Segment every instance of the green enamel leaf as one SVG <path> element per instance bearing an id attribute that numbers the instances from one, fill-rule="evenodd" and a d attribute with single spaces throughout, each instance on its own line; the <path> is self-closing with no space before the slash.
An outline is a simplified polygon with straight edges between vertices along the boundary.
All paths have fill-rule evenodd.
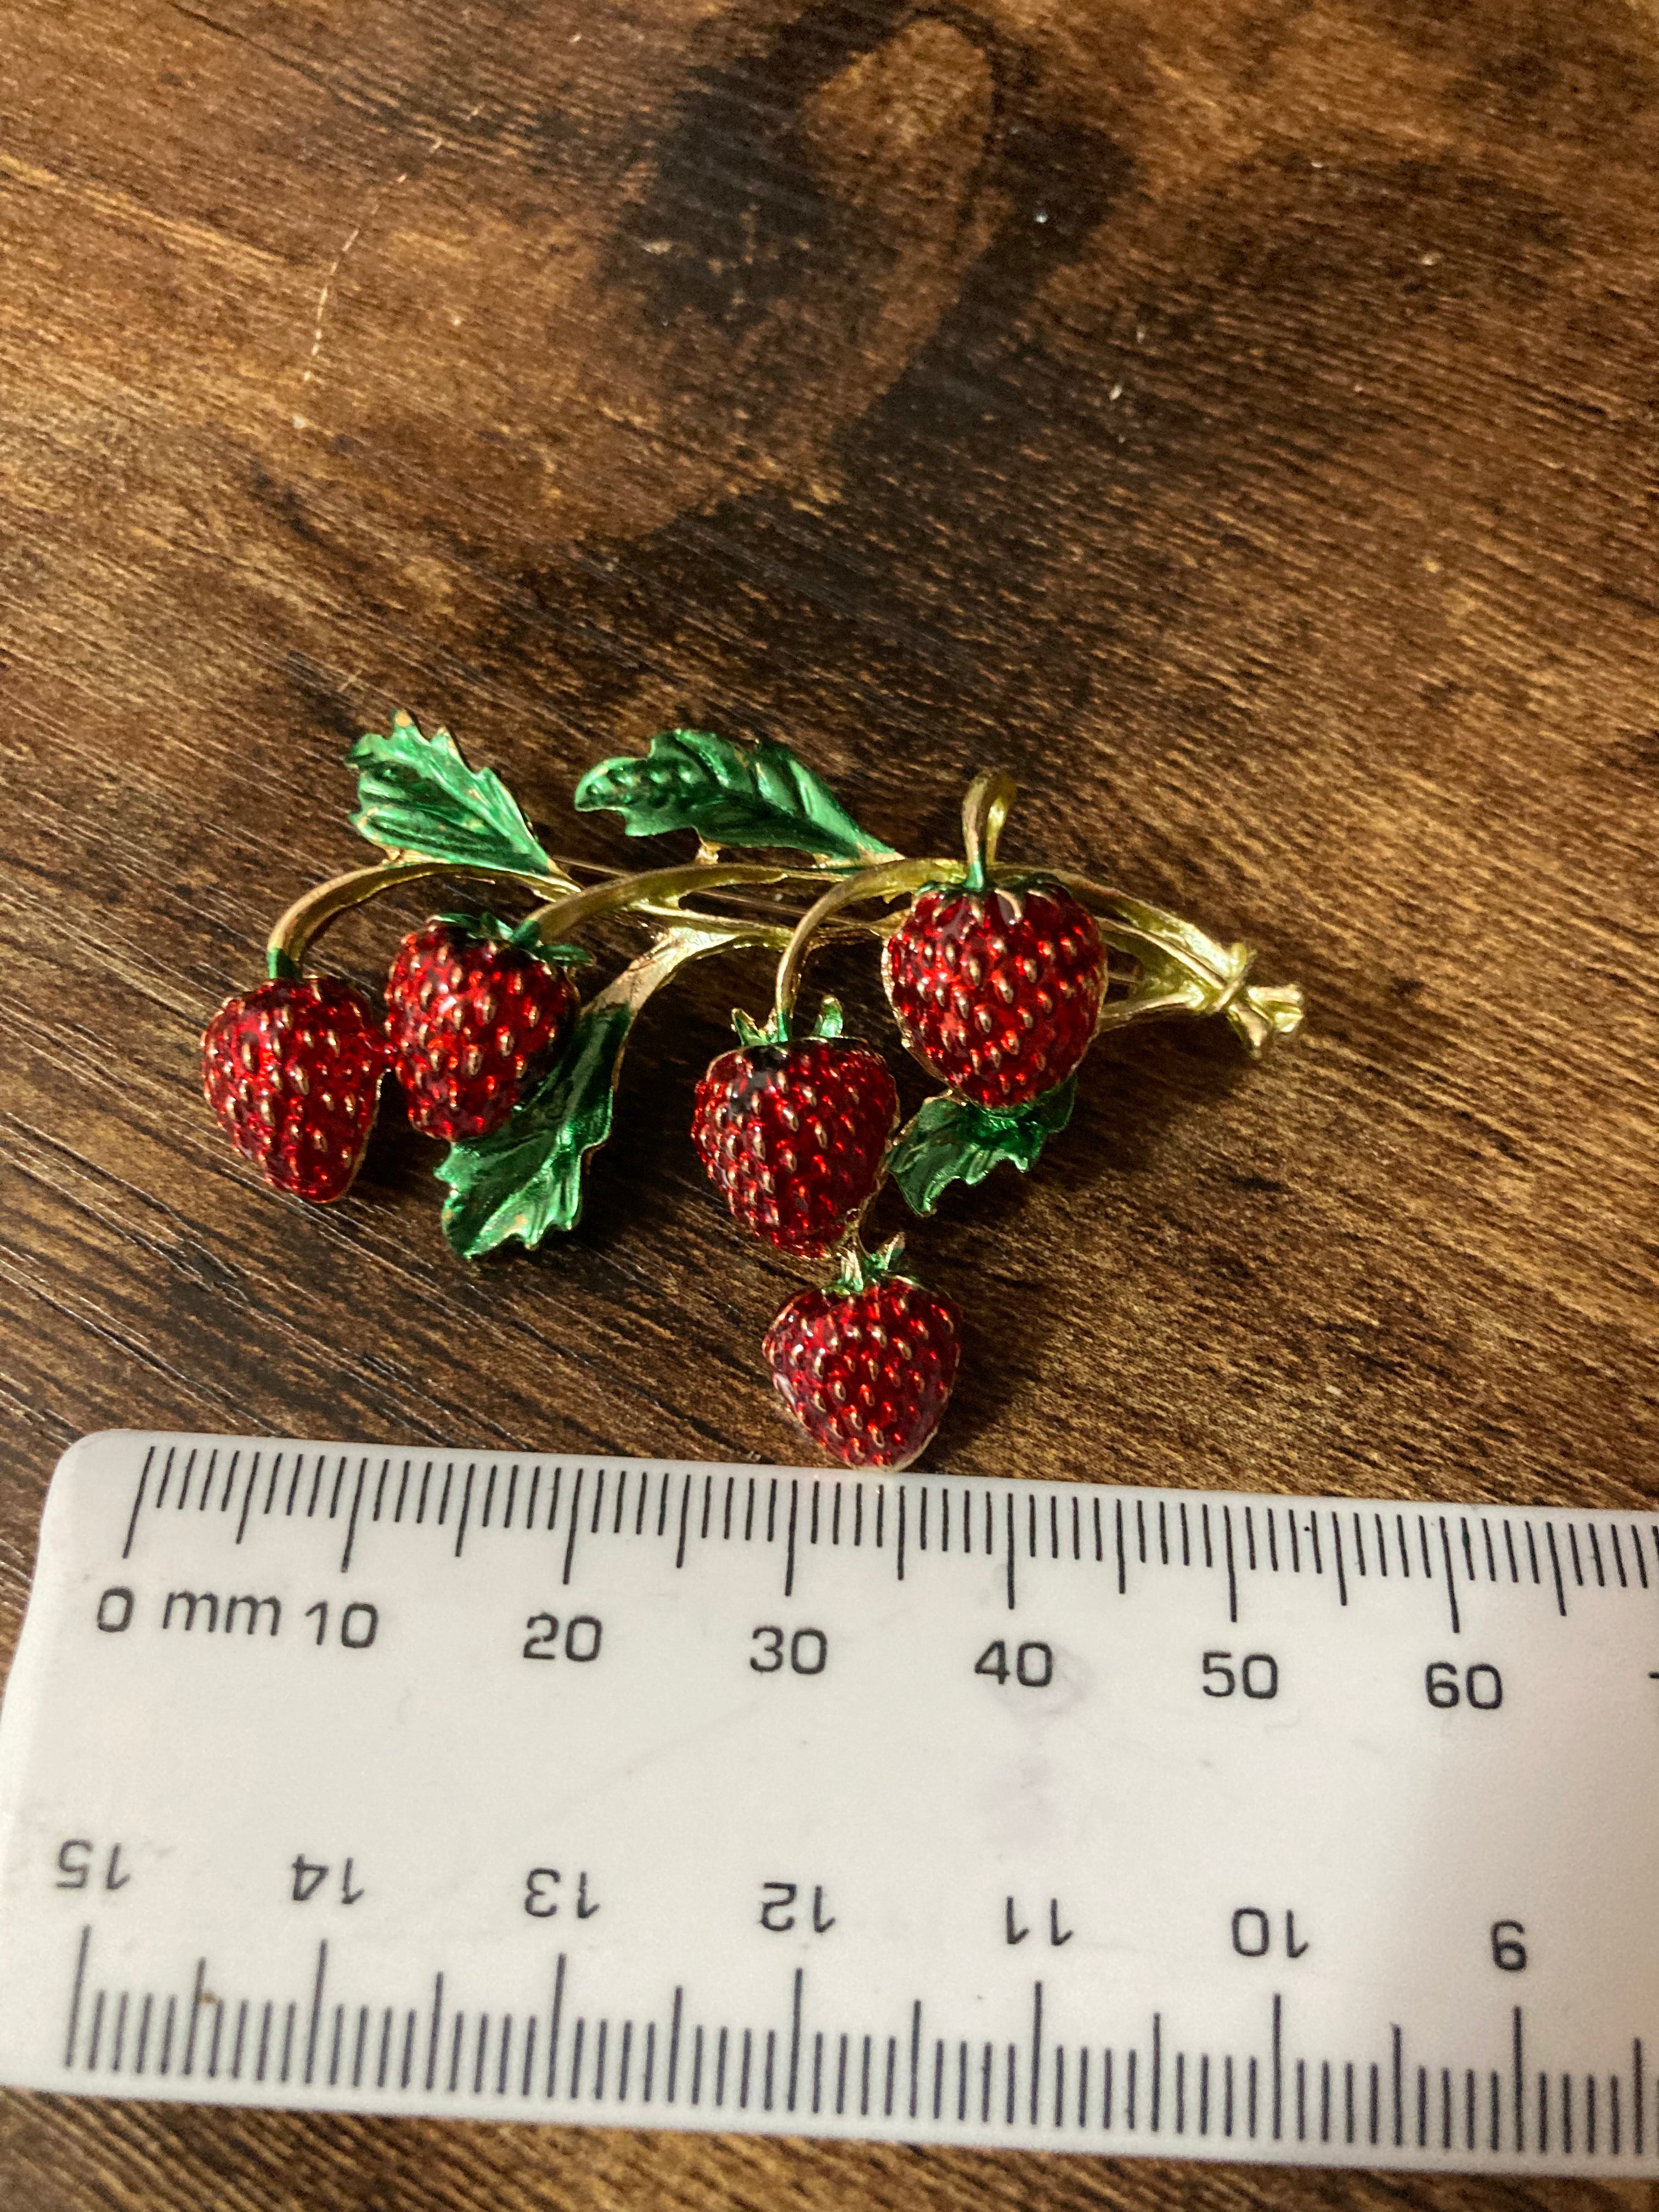
<path id="1" fill-rule="evenodd" d="M 365 733 L 352 748 L 348 759 L 358 771 L 358 809 L 352 823 L 366 839 L 393 852 L 402 851 L 458 865 L 544 875 L 553 868 L 513 796 L 493 771 L 470 769 L 450 733 L 442 728 L 427 737 L 407 714 L 395 714 L 389 735 Z"/>
<path id="2" fill-rule="evenodd" d="M 1025 1107 L 1004 1110 L 987 1109 L 956 1094 L 945 1093 L 926 1103 L 901 1135 L 888 1161 L 888 1172 L 915 1213 L 931 1216 L 949 1184 L 958 1179 L 976 1185 L 1004 1161 L 1028 1172 L 1048 1137 L 1066 1127 L 1076 1101 L 1076 1074 Z"/>
<path id="3" fill-rule="evenodd" d="M 705 732 L 675 728 L 653 736 L 646 757 L 620 757 L 602 762 L 583 775 L 574 800 L 580 811 L 614 810 L 622 813 L 629 836 L 648 836 L 690 828 L 710 844 L 800 850 L 820 857 L 866 862 L 893 856 L 895 849 L 866 835 L 849 817 L 828 787 L 784 745 L 767 739 L 746 745 Z"/>
<path id="4" fill-rule="evenodd" d="M 610 1135 L 616 1080 L 635 1009 L 615 1003 L 591 1005 L 578 1018 L 569 1044 L 556 1066 L 495 1133 L 453 1146 L 435 1173 L 449 1188 L 441 1218 L 452 1248 L 465 1259 L 477 1259 L 512 1238 L 533 1249 L 550 1230 L 571 1231 L 580 1215 L 585 1160 Z"/>

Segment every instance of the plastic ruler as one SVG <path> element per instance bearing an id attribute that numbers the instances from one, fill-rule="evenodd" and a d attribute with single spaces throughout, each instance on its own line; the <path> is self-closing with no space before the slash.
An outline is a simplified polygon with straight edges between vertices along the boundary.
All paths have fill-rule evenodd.
<path id="1" fill-rule="evenodd" d="M 1652 1905 L 1659 1773 L 1659 1522 L 1650 1516 L 939 1479 L 112 1432 L 77 1444 L 58 1468 L 0 1733 L 0 2081 L 52 2091 L 216 2102 L 1373 2166 L 1659 2175 L 1659 1915 Z"/>

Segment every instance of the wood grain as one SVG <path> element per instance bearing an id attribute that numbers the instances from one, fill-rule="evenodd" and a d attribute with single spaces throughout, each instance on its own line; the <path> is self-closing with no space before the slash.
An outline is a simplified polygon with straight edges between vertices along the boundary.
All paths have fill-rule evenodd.
<path id="1" fill-rule="evenodd" d="M 757 1373 L 757 1342 L 793 1278 L 738 1238 L 702 1185 L 684 1133 L 691 1083 L 754 973 L 702 973 L 641 1035 L 585 1224 L 558 1251 L 468 1273 L 444 1255 L 428 1151 L 393 1127 L 346 1206 L 310 1215 L 253 1184 L 200 1104 L 196 1036 L 222 996 L 256 978 L 268 920 L 305 884 L 352 862 L 343 744 L 398 705 L 452 725 L 580 854 L 619 857 L 605 824 L 567 816 L 574 775 L 673 717 L 788 738 L 896 844 L 943 850 L 973 767 L 1005 762 L 1025 790 L 1005 848 L 1088 867 L 1264 948 L 1264 970 L 1309 986 L 1306 1042 L 1251 1069 L 1219 1024 L 1132 1036 L 1097 1052 L 1074 1127 L 1030 1185 L 1000 1175 L 915 1237 L 917 1257 L 969 1312 L 968 1360 L 936 1459 L 953 1471 L 1610 1504 L 1655 1498 L 1655 956 L 1659 871 L 1655 534 L 1659 19 L 1620 0 L 984 0 L 712 1 L 13 0 L 0 11 L 0 1127 L 1 1651 L 15 1636 L 48 1469 L 74 1434 L 125 1423 L 734 1457 L 790 1455 Z M 1601 2202 L 1632 2187 L 1494 2184 L 82 2105 L 16 2095 L 0 2101 L 0 2201 L 21 2212 L 71 2207 L 1127 2207 Z M 372 978 L 392 941 L 384 918 L 342 939 L 353 972 Z M 851 957 L 834 971 L 872 1023 L 870 976 Z"/>

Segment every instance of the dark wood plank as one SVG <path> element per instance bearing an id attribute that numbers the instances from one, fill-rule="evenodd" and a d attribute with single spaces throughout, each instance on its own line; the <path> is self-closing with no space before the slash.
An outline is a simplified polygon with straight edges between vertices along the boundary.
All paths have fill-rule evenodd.
<path id="1" fill-rule="evenodd" d="M 951 1469 L 1618 1504 L 1655 1496 L 1656 599 L 1653 520 L 1659 29 L 1644 9 L 1513 0 L 1194 0 L 1188 6 L 580 5 L 19 3 L 6 27 L 0 143 L 0 1653 L 15 1638 L 46 1473 L 70 1436 L 122 1422 L 775 1457 L 793 1450 L 757 1377 L 757 1340 L 795 1278 L 740 1242 L 705 1190 L 684 1135 L 691 1084 L 757 972 L 700 973 L 643 1031 L 583 1228 L 556 1253 L 466 1273 L 442 1251 L 427 1151 L 390 1132 L 344 1207 L 310 1216 L 252 1186 L 200 1106 L 196 1036 L 221 996 L 254 978 L 268 920 L 305 884 L 350 862 L 343 744 L 398 703 L 452 725 L 587 857 L 618 856 L 605 825 L 567 815 L 574 775 L 672 717 L 787 736 L 907 850 L 947 848 L 965 778 L 996 758 L 1025 787 L 1008 848 L 1090 867 L 1252 942 L 1311 995 L 1306 1042 L 1258 1070 L 1207 1029 L 1132 1036 L 1096 1054 L 1075 1126 L 1030 1185 L 1001 1175 L 915 1234 L 915 1255 L 969 1311 L 968 1363 L 936 1458 Z M 16 2097 L 0 2101 L 0 2197 L 22 2212 L 97 2203 L 1067 2205 L 1492 2200 L 1495 2185 L 122 2108 Z M 372 977 L 392 920 L 352 925 L 342 957 Z M 875 1024 L 867 966 L 838 955 L 824 966 Z M 1564 2207 L 1614 2185 L 1503 2190 Z"/>

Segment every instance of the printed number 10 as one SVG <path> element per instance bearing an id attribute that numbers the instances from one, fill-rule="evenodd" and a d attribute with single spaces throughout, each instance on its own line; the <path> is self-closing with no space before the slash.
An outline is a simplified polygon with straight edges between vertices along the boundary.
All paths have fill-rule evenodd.
<path id="1" fill-rule="evenodd" d="M 368 1601 L 355 1601 L 345 1607 L 339 1619 L 338 1640 L 346 1649 L 361 1650 L 374 1644 L 378 1630 L 378 1609 Z M 305 1617 L 317 1619 L 315 1642 L 319 1648 L 325 1644 L 328 1629 L 330 1606 L 325 1600 L 307 1608 Z"/>

